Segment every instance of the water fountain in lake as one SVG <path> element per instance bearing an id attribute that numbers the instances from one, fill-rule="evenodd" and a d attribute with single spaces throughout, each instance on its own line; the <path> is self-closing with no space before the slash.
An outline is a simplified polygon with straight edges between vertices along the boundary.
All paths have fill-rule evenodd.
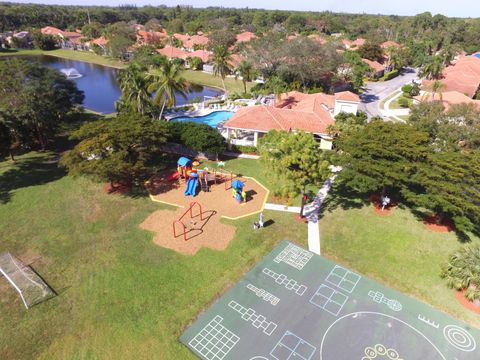
<path id="1" fill-rule="evenodd" d="M 82 77 L 83 75 L 78 72 L 75 68 L 65 68 L 60 70 L 67 78 L 68 79 L 77 79 Z"/>

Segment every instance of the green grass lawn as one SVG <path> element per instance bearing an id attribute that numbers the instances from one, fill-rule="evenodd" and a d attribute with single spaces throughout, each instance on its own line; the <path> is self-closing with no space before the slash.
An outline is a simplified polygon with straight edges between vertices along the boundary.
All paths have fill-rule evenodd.
<path id="1" fill-rule="evenodd" d="M 397 208 L 387 217 L 381 217 L 376 214 L 371 206 L 357 208 L 353 206 L 349 209 L 338 208 L 326 212 L 320 222 L 322 245 L 322 250 L 325 255 L 343 264 L 384 284 L 430 304 L 439 309 L 480 328 L 480 316 L 460 306 L 455 297 L 453 290 L 447 288 L 445 283 L 439 276 L 442 264 L 446 261 L 449 254 L 462 246 L 454 233 L 437 233 L 429 230 L 408 210 Z M 474 242 L 479 243 L 480 239 L 473 238 Z"/>
<path id="2" fill-rule="evenodd" d="M 218 88 L 223 89 L 222 81 L 220 77 L 216 77 L 210 74 L 201 71 L 185 70 L 183 74 L 187 80 L 197 84 L 214 87 Z M 226 88 L 228 92 L 233 93 L 244 93 L 243 81 L 229 77 L 225 79 Z M 247 83 L 247 93 L 254 84 L 252 83 Z"/>
<path id="3" fill-rule="evenodd" d="M 399 105 L 398 100 L 403 97 L 401 96 L 391 102 L 389 108 L 392 109 L 408 109 L 408 107 L 406 108 Z M 413 101 L 414 100 L 410 99 L 407 98 L 409 105 L 412 105 Z"/>
<path id="4" fill-rule="evenodd" d="M 266 212 L 266 218 L 274 221 L 273 226 L 253 232 L 251 224 L 257 216 L 232 223 L 239 230 L 227 250 L 221 252 L 204 249 L 191 258 L 153 245 L 151 233 L 139 229 L 138 225 L 152 212 L 161 207 L 147 199 L 105 195 L 101 186 L 83 178 L 66 177 L 56 165 L 54 153 L 37 154 L 32 153 L 18 157 L 17 163 L 13 166 L 8 162 L 0 163 L 0 184 L 2 203 L 0 207 L 0 248 L 33 262 L 32 265 L 60 295 L 27 311 L 16 294 L 3 279 L 0 286 L 2 292 L 0 311 L 0 359 L 195 359 L 188 350 L 179 344 L 178 337 L 186 325 L 217 295 L 236 281 L 281 239 L 290 238 L 306 246 L 306 227 L 298 224 L 291 214 Z"/>
<path id="5" fill-rule="evenodd" d="M 148 215 L 162 206 L 143 197 L 130 197 L 105 194 L 101 185 L 84 178 L 69 178 L 56 164 L 58 154 L 53 152 L 39 153 L 32 152 L 18 157 L 15 165 L 8 161 L 0 162 L 0 249 L 11 252 L 30 263 L 57 292 L 58 296 L 26 311 L 17 295 L 4 279 L 0 279 L 0 359 L 192 359 L 196 358 L 177 340 L 184 328 L 214 299 L 231 286 L 281 239 L 290 239 L 306 247 L 307 241 L 307 228 L 295 220 L 292 213 L 265 212 L 266 218 L 275 222 L 268 227 L 254 232 L 251 225 L 257 216 L 228 222 L 238 228 L 235 237 L 225 251 L 203 249 L 191 257 L 158 247 L 152 241 L 152 234 L 137 227 Z M 408 210 L 395 209 L 390 217 L 377 217 L 371 207 L 334 208 L 333 203 L 338 197 L 333 193 L 328 208 L 320 222 L 323 254 L 391 287 L 422 300 L 476 326 L 480 326 L 480 318 L 457 304 L 452 292 L 439 277 L 440 267 L 449 253 L 461 246 L 453 234 L 430 233 Z M 226 169 L 249 176 L 254 176 L 266 186 L 272 186 L 272 181 L 257 161 L 245 159 L 227 160 Z"/>

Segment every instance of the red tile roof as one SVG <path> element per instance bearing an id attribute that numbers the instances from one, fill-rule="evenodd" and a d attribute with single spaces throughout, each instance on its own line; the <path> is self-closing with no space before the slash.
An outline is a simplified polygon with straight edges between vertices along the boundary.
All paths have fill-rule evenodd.
<path id="1" fill-rule="evenodd" d="M 212 52 L 205 50 L 198 50 L 188 53 L 188 57 L 198 57 L 202 59 L 202 62 L 207 63 L 212 55 Z"/>
<path id="2" fill-rule="evenodd" d="M 189 53 L 179 48 L 169 46 L 165 46 L 164 48 L 155 50 L 158 52 L 158 53 L 168 57 L 169 58 L 176 58 L 185 59 L 190 56 L 191 53 Z"/>
<path id="3" fill-rule="evenodd" d="M 436 95 L 429 93 L 413 97 L 416 100 L 422 102 L 441 101 L 446 111 L 453 105 L 461 104 L 465 103 L 469 104 L 470 103 L 474 104 L 480 109 L 480 100 L 474 100 L 463 94 L 459 92 L 455 91 L 448 91 L 446 92 L 442 92 L 441 95 L 437 93 Z"/>
<path id="4" fill-rule="evenodd" d="M 192 35 L 188 40 L 184 41 L 183 40 L 183 45 L 186 49 L 187 48 L 193 49 L 195 45 L 201 46 L 205 46 L 207 45 L 209 41 L 208 37 L 201 35 Z"/>
<path id="5" fill-rule="evenodd" d="M 385 67 L 380 63 L 376 61 L 372 61 L 368 59 L 362 59 L 362 61 L 368 65 L 377 72 L 379 72 L 385 70 Z"/>
<path id="6" fill-rule="evenodd" d="M 100 37 L 93 40 L 92 39 L 92 43 L 97 45 L 102 46 L 106 45 L 108 42 L 108 40 L 104 37 L 102 36 Z"/>
<path id="7" fill-rule="evenodd" d="M 147 31 L 141 30 L 137 32 L 137 40 L 142 40 L 147 43 L 152 43 L 157 42 L 166 38 L 167 38 L 167 33 L 163 31 L 161 32 Z"/>
<path id="8" fill-rule="evenodd" d="M 464 56 L 466 57 L 461 57 L 452 65 L 447 67 L 443 72 L 443 79 L 440 80 L 443 85 L 443 91 L 456 91 L 466 95 L 471 98 L 475 95 L 480 85 L 480 59 L 472 56 Z M 422 84 L 424 88 L 428 89 L 434 81 L 432 80 L 424 80 Z"/>
<path id="9" fill-rule="evenodd" d="M 247 31 L 241 33 L 236 35 L 236 38 L 237 42 L 248 42 L 258 37 L 253 33 L 248 31 Z"/>
<path id="10" fill-rule="evenodd" d="M 243 56 L 238 54 L 232 54 L 231 57 L 231 61 L 229 61 L 229 64 L 235 68 L 238 67 L 241 61 L 245 60 L 247 59 Z"/>
<path id="11" fill-rule="evenodd" d="M 360 97 L 356 94 L 352 92 L 348 91 L 342 91 L 344 92 L 339 92 L 334 94 L 335 100 L 346 101 L 359 103 L 360 101 Z"/>
<path id="12" fill-rule="evenodd" d="M 225 126 L 231 128 L 255 130 L 263 132 L 267 132 L 271 130 L 302 130 L 318 134 L 326 134 L 328 126 L 334 124 L 334 120 L 332 114 L 335 104 L 335 99 L 347 99 L 351 101 L 356 98 L 355 94 L 340 93 L 336 95 L 330 95 L 322 93 L 312 94 L 305 94 L 297 91 L 293 91 L 282 95 L 280 101 L 274 106 L 255 106 L 242 109 L 237 112 L 230 120 L 226 122 Z"/>
<path id="13" fill-rule="evenodd" d="M 41 29 L 41 33 L 47 35 L 63 35 L 63 31 L 57 28 L 51 26 L 47 26 Z"/>

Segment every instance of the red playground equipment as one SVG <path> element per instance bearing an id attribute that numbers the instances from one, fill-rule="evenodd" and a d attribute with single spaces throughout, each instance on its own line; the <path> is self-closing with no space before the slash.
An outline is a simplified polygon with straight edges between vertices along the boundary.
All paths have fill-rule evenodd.
<path id="1" fill-rule="evenodd" d="M 193 218 L 199 215 L 200 217 L 200 221 L 204 221 L 202 207 L 198 202 L 191 202 L 190 205 L 186 211 L 181 215 L 179 219 L 173 221 L 172 225 L 173 229 L 173 234 L 175 238 L 181 235 L 183 235 L 185 242 L 187 239 L 187 230 L 188 226 L 185 225 L 185 222 L 184 217 L 188 214 L 189 214 L 190 221 L 190 225 L 193 221 Z M 195 215 L 193 215 L 193 210 L 196 204 L 197 205 L 198 205 L 199 210 L 199 214 Z M 177 232 L 177 225 L 180 225 L 181 232 Z"/>

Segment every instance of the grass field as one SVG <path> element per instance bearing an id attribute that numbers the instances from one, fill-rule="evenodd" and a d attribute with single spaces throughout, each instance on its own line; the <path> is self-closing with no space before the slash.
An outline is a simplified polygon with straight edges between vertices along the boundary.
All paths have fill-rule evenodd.
<path id="1" fill-rule="evenodd" d="M 455 298 L 453 290 L 447 288 L 444 281 L 439 278 L 441 267 L 449 254 L 462 246 L 454 233 L 436 233 L 429 230 L 408 210 L 395 208 L 388 217 L 377 216 L 372 207 L 357 207 L 359 204 L 349 204 L 346 210 L 339 206 L 326 212 L 320 222 L 322 245 L 323 252 L 329 257 L 406 294 L 410 295 L 471 324 L 480 327 L 480 316 L 460 306 Z M 474 242 L 479 243 L 480 239 L 473 238 Z"/>
<path id="2" fill-rule="evenodd" d="M 184 77 L 191 82 L 207 86 L 215 87 L 223 89 L 221 78 L 200 71 L 186 70 L 184 72 Z M 241 80 L 237 80 L 233 78 L 229 77 L 225 79 L 225 84 L 228 92 L 233 93 L 243 93 L 244 91 L 243 84 Z M 247 93 L 254 84 L 252 83 L 247 83 Z"/>
<path id="3" fill-rule="evenodd" d="M 18 157 L 17 163 L 0 162 L 0 250 L 10 251 L 32 265 L 58 293 L 57 297 L 26 311 L 17 295 L 4 279 L 0 279 L 0 359 L 170 359 L 196 359 L 177 339 L 183 330 L 212 300 L 234 283 L 280 240 L 290 239 L 306 247 L 307 228 L 295 220 L 292 213 L 265 212 L 266 218 L 275 222 L 267 228 L 254 231 L 251 226 L 256 216 L 230 223 L 238 229 L 227 250 L 220 252 L 204 249 L 191 258 L 153 245 L 151 233 L 139 229 L 138 225 L 151 213 L 162 207 L 143 197 L 130 197 L 105 194 L 101 185 L 84 178 L 69 178 L 56 164 L 58 153 L 36 153 L 32 152 Z M 323 254 L 402 292 L 416 297 L 476 326 L 480 326 L 480 318 L 457 304 L 453 294 L 439 277 L 440 267 L 450 252 L 461 246 L 453 234 L 430 233 L 408 210 L 395 209 L 389 217 L 377 217 L 371 207 L 358 207 L 357 202 L 342 204 L 347 208 L 335 207 L 337 196 L 333 193 L 326 212 L 320 222 Z M 227 161 L 226 168 L 237 173 L 254 176 L 266 186 L 272 185 L 258 161 L 243 159 Z"/>
<path id="4" fill-rule="evenodd" d="M 275 221 L 270 227 L 254 232 L 251 227 L 252 217 L 233 223 L 238 228 L 236 236 L 225 252 L 202 250 L 194 257 L 187 257 L 153 245 L 151 234 L 138 228 L 139 224 L 159 206 L 147 199 L 105 195 L 100 185 L 83 178 L 64 177 L 53 161 L 55 153 L 29 154 L 19 157 L 16 166 L 1 162 L 1 185 L 4 204 L 0 206 L 0 247 L 33 262 L 32 266 L 53 286 L 60 296 L 25 311 L 15 292 L 2 281 L 0 340 L 0 359 L 194 359 L 176 339 L 192 318 L 221 291 L 232 284 L 278 241 L 286 237 L 306 245 L 306 227 L 299 225 L 290 214 L 266 212 L 266 218 Z"/>

